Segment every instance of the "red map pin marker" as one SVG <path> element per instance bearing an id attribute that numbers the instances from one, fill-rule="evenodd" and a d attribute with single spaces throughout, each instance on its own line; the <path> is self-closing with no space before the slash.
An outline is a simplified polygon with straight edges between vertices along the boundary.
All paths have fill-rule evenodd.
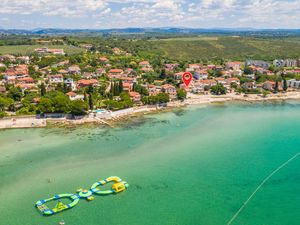
<path id="1" fill-rule="evenodd" d="M 182 79 L 186 86 L 187 88 L 192 80 L 192 74 L 190 72 L 186 72 L 182 75 Z"/>

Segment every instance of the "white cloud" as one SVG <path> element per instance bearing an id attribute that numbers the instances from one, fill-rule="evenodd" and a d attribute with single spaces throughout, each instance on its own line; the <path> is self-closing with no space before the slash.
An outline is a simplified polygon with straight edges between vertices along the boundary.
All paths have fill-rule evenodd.
<path id="1" fill-rule="evenodd" d="M 300 28 L 300 0 L 197 0 L 97 0 L 0 0 L 0 16 L 4 18 L 8 18 L 13 27 L 19 24 L 15 16 L 25 17 L 29 20 L 47 24 L 50 26 L 56 25 L 58 20 L 62 26 L 73 27 L 91 27 L 95 24 L 100 26 L 115 27 L 123 27 L 134 26 L 138 27 L 153 26 L 175 26 L 198 27 L 263 27 Z M 78 19 L 75 23 L 71 18 Z M 40 18 L 39 21 L 31 18 Z"/>
<path id="2" fill-rule="evenodd" d="M 87 15 L 91 12 L 105 10 L 107 6 L 107 2 L 104 0 L 61 0 L 57 1 L 51 0 L 2 0 L 0 3 L 0 13 L 5 14 L 25 14 L 40 13 L 44 15 L 48 15 L 52 16 L 56 15 L 65 16 L 80 16 Z"/>

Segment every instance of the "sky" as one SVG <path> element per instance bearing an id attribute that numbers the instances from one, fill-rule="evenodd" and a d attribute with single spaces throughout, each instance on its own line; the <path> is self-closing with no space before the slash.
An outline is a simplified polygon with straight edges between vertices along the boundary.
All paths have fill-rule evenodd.
<path id="1" fill-rule="evenodd" d="M 137 27 L 141 28 L 146 27 L 177 27 L 202 28 L 300 28 L 300 0 L 191 0 L 0 0 L 0 28 L 11 29 L 57 28 L 82 29 L 97 29 L 116 28 Z"/>

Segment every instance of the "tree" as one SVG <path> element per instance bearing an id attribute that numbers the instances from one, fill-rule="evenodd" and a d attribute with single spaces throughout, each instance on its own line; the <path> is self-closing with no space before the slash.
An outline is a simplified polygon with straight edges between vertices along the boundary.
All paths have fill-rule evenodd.
<path id="1" fill-rule="evenodd" d="M 211 87 L 211 92 L 216 95 L 219 95 L 226 94 L 226 89 L 222 84 L 218 84 Z"/>
<path id="2" fill-rule="evenodd" d="M 22 97 L 22 93 L 21 89 L 16 87 L 11 87 L 13 88 L 9 89 L 8 96 L 9 97 L 15 100 L 16 101 L 20 101 Z"/>
<path id="3" fill-rule="evenodd" d="M 46 90 L 44 82 L 43 82 L 40 87 L 40 92 L 42 97 L 45 96 L 46 92 Z"/>
<path id="4" fill-rule="evenodd" d="M 244 74 L 253 74 L 253 70 L 249 67 L 245 67 L 244 70 Z"/>
<path id="5" fill-rule="evenodd" d="M 278 80 L 276 80 L 275 83 L 274 91 L 277 92 L 278 92 L 278 86 L 279 88 Z"/>
<path id="6" fill-rule="evenodd" d="M 2 112 L 8 107 L 15 102 L 10 98 L 2 97 L 0 95 L 0 111 L 2 111 Z"/>
<path id="7" fill-rule="evenodd" d="M 123 84 L 122 80 L 119 80 L 119 93 L 122 93 L 123 91 Z"/>
<path id="8" fill-rule="evenodd" d="M 83 101 L 79 100 L 75 100 L 71 102 L 70 107 L 70 113 L 76 116 L 85 115 L 86 113 L 87 108 L 88 108 L 86 103 Z"/>
<path id="9" fill-rule="evenodd" d="M 184 89 L 180 89 L 182 88 L 178 89 L 177 90 L 177 98 L 180 100 L 184 100 L 186 98 L 187 94 L 186 90 Z"/>
<path id="10" fill-rule="evenodd" d="M 164 69 L 162 69 L 160 74 L 159 77 L 161 79 L 165 79 L 166 77 L 166 70 Z"/>
<path id="11" fill-rule="evenodd" d="M 135 83 L 133 86 L 133 91 L 135 91 L 142 95 L 147 95 L 145 96 L 149 95 L 148 90 L 144 87 L 140 85 Z"/>
<path id="12" fill-rule="evenodd" d="M 68 113 L 69 111 L 70 101 L 68 97 L 63 95 L 59 95 L 57 96 L 52 100 L 53 104 L 54 112 L 59 113 Z"/>
<path id="13" fill-rule="evenodd" d="M 170 101 L 169 95 L 165 93 L 160 93 L 157 95 L 158 101 L 158 103 L 166 103 Z"/>
<path id="14" fill-rule="evenodd" d="M 92 94 L 89 94 L 89 109 L 92 110 L 93 110 L 93 98 Z"/>
<path id="15" fill-rule="evenodd" d="M 288 88 L 287 81 L 284 77 L 283 82 L 283 90 L 286 91 L 287 91 Z"/>
<path id="16" fill-rule="evenodd" d="M 38 105 L 38 110 L 43 113 L 49 113 L 53 112 L 52 102 L 51 99 L 43 97 L 42 97 L 39 102 Z"/>
<path id="17" fill-rule="evenodd" d="M 110 91 L 113 97 L 114 95 L 115 97 L 115 91 L 114 82 L 111 82 L 111 86 Z"/>

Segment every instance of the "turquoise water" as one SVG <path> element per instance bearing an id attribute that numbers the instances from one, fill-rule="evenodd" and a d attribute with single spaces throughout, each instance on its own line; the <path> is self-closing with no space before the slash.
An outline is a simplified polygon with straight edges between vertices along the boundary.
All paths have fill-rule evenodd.
<path id="1" fill-rule="evenodd" d="M 188 225 L 198 224 L 209 225 L 225 225 L 263 179 L 284 162 L 300 151 L 300 103 L 294 102 L 272 104 L 223 104 L 205 107 L 192 107 L 181 110 L 131 119 L 115 129 L 97 127 L 64 129 L 60 128 L 6 130 L 0 132 L 0 224 L 10 225 L 57 224 L 63 218 L 67 224 L 81 225 L 88 224 L 135 225 L 139 224 Z M 297 158 L 272 177 L 252 199 L 233 224 L 250 225 L 298 225 L 300 220 L 300 158 Z M 74 193 L 77 188 L 88 188 L 96 181 L 115 174 L 131 184 L 128 190 L 117 195 L 102 197 L 97 195 L 92 202 L 81 200 L 75 208 L 50 217 L 42 217 L 34 207 L 35 201 L 61 193 Z"/>

